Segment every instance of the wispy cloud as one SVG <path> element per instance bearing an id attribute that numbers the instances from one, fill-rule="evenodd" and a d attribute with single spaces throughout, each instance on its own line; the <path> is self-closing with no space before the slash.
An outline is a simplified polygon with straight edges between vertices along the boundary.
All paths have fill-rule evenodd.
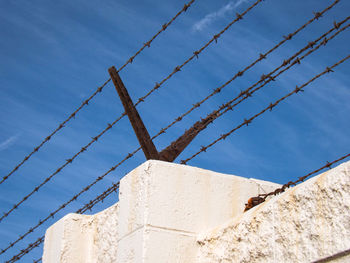
<path id="1" fill-rule="evenodd" d="M 1 143 L 0 144 L 0 151 L 2 151 L 8 148 L 9 147 L 18 139 L 19 135 L 16 135 L 12 136 Z"/>
<path id="2" fill-rule="evenodd" d="M 214 20 L 219 19 L 226 15 L 229 12 L 234 10 L 238 7 L 245 2 L 249 1 L 247 0 L 239 0 L 235 1 L 232 1 L 227 4 L 221 8 L 219 10 L 206 15 L 204 18 L 197 22 L 192 26 L 192 30 L 195 31 L 200 31 L 213 22 Z"/>

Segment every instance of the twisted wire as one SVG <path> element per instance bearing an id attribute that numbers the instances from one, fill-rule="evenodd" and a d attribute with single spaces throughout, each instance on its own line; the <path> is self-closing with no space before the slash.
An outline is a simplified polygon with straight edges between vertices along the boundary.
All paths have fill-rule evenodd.
<path id="1" fill-rule="evenodd" d="M 348 55 L 330 67 L 326 67 L 326 69 L 322 72 L 315 76 L 307 82 L 302 85 L 299 88 L 298 86 L 291 92 L 272 103 L 261 111 L 250 118 L 248 119 L 244 119 L 244 121 L 233 129 L 219 137 L 211 143 L 205 146 L 202 146 L 201 149 L 190 157 L 186 159 L 181 161 L 182 164 L 187 164 L 187 162 L 191 160 L 201 153 L 206 151 L 206 150 L 214 145 L 218 142 L 225 139 L 234 132 L 239 129 L 246 125 L 247 126 L 255 119 L 263 114 L 268 110 L 272 111 L 278 104 L 294 94 L 295 94 L 304 90 L 302 89 L 318 78 L 327 73 L 333 72 L 333 68 L 341 64 L 350 58 L 350 55 Z"/>
<path id="2" fill-rule="evenodd" d="M 111 77 L 102 84 L 102 85 L 98 87 L 94 93 L 87 99 L 83 101 L 81 105 L 64 121 L 49 135 L 37 146 L 33 150 L 33 151 L 26 156 L 19 164 L 14 167 L 12 171 L 5 176 L 4 175 L 0 181 L 0 185 L 5 181 L 16 171 L 35 153 L 38 152 L 41 147 L 48 141 L 60 130 L 73 118 L 75 118 L 76 114 L 85 106 L 90 104 L 89 103 L 97 94 L 102 92 L 103 88 L 111 81 Z M 162 27 L 151 39 L 144 43 L 142 47 L 122 65 L 117 71 L 118 72 L 124 69 L 127 65 L 132 63 L 136 56 L 138 56 L 146 47 L 150 47 L 151 43 L 164 31 L 184 12 L 186 12 L 189 7 L 196 1 L 192 0 L 183 6 L 183 8 L 173 17 L 172 17 L 170 21 L 162 25 Z"/>

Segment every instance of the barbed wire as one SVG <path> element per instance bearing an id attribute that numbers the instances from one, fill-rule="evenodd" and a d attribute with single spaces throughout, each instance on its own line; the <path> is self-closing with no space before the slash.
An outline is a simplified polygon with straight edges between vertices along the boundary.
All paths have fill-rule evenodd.
<path id="1" fill-rule="evenodd" d="M 181 115 L 175 118 L 174 121 L 167 126 L 160 130 L 164 133 L 168 129 L 188 115 L 194 110 L 202 105 L 202 104 L 215 95 L 221 92 L 223 88 L 224 88 L 238 77 L 242 76 L 244 73 L 255 65 L 260 61 L 264 59 L 272 52 L 289 40 L 308 25 L 316 20 L 326 12 L 332 8 L 335 4 L 340 1 L 336 1 L 331 5 L 327 7 L 327 8 L 320 12 L 314 12 L 314 17 L 307 22 L 292 33 L 288 34 L 289 38 L 285 38 L 272 48 L 263 54 L 261 53 L 257 59 L 249 65 L 242 70 L 238 71 L 232 78 L 219 87 L 213 90 L 211 94 L 204 98 L 200 101 L 196 102 L 192 107 Z M 338 29 L 341 25 L 349 19 L 349 17 L 344 20 L 338 23 L 334 22 L 334 27 L 324 34 L 323 34 L 321 38 L 325 37 L 327 34 L 331 33 L 334 29 Z M 313 42 L 317 41 L 318 43 L 319 39 L 314 41 L 309 43 L 310 46 Z M 300 52 L 301 54 L 304 50 Z M 273 74 L 273 72 L 269 74 Z"/>
<path id="2" fill-rule="evenodd" d="M 4 175 L 0 181 L 0 185 L 5 181 L 16 171 L 35 153 L 38 152 L 41 147 L 47 142 L 60 130 L 73 118 L 75 118 L 76 114 L 85 106 L 90 104 L 89 103 L 97 94 L 102 92 L 103 88 L 112 80 L 109 78 L 100 86 L 96 90 L 88 99 L 84 100 L 80 106 L 72 113 L 69 116 L 66 120 L 59 124 L 59 126 L 49 135 L 37 146 L 33 150 L 33 151 L 26 156 L 19 164 L 15 166 L 12 171 L 5 176 Z M 162 27 L 151 39 L 144 43 L 142 47 L 122 65 L 117 71 L 118 72 L 124 69 L 127 65 L 132 63 L 136 56 L 138 56 L 146 47 L 150 47 L 151 43 L 164 31 L 184 12 L 188 11 L 186 10 L 197 0 L 192 0 L 183 6 L 183 8 L 173 17 L 172 17 L 170 21 L 162 25 Z"/>
<path id="3" fill-rule="evenodd" d="M 84 192 L 88 190 L 92 185 L 90 185 L 77 195 L 76 195 L 68 202 L 60 206 L 60 208 L 55 211 L 43 220 L 40 220 L 38 224 L 27 232 L 14 242 L 9 245 L 2 253 L 24 238 L 24 237 L 30 233 L 31 233 L 39 226 L 50 218 L 54 216 L 57 212 L 64 208 L 66 205 L 75 200 L 76 200 L 79 195 Z M 82 208 L 77 211 L 77 213 L 83 213 L 88 210 L 101 200 L 99 199 L 95 199 L 95 202 L 91 201 Z M 108 195 L 112 192 L 114 187 L 110 187 L 112 188 L 107 189 L 100 197 L 102 200 Z M 318 40 L 319 40 L 332 31 L 328 31 L 328 32 L 322 35 Z M 158 134 L 152 137 L 152 139 L 153 139 L 159 136 L 163 132 L 159 132 Z M 135 154 L 141 148 L 139 148 L 132 153 Z M 99 180 L 103 180 L 101 179 L 108 174 L 106 174 L 101 177 L 99 177 Z M 337 30 L 338 29 L 340 27 L 336 26 Z M 334 37 L 331 37 L 327 40 L 329 40 Z M 302 51 L 300 51 L 296 53 L 298 54 Z M 304 48 L 300 50 L 304 50 L 306 48 Z M 318 48 L 314 48 L 315 51 Z M 337 32 L 338 33 L 339 33 L 341 29 Z M 312 42 L 316 42 L 318 41 L 314 41 Z M 122 160 L 125 161 L 126 159 Z M 31 248 L 31 246 L 28 247 Z M 340 24 L 335 24 L 338 25 Z M 118 184 L 119 186 L 119 181 Z"/>
<path id="4" fill-rule="evenodd" d="M 288 188 L 296 185 L 299 183 L 303 182 L 312 175 L 317 173 L 326 168 L 331 168 L 332 165 L 345 159 L 349 157 L 350 157 L 350 153 L 349 153 L 331 162 L 326 162 L 326 164 L 318 169 L 311 172 L 301 177 L 300 177 L 295 181 L 290 181 L 282 186 L 282 187 L 278 188 L 271 192 L 264 194 L 259 194 L 258 196 L 250 198 L 247 203 L 244 211 L 247 211 L 255 206 L 260 204 L 264 202 L 268 196 L 276 195 L 280 193 L 282 193 Z"/>
<path id="5" fill-rule="evenodd" d="M 44 185 L 51 180 L 50 179 L 60 172 L 68 165 L 73 162 L 75 158 L 77 158 L 80 154 L 84 152 L 95 142 L 103 135 L 109 130 L 122 118 L 126 115 L 125 111 L 123 114 L 110 124 L 108 123 L 106 128 L 96 136 L 91 138 L 92 139 L 88 144 L 81 148 L 82 149 L 70 158 L 53 173 L 49 176 L 31 191 L 30 193 L 23 197 L 23 199 L 14 205 L 11 209 L 4 213 L 0 218 L 0 222 L 10 214 L 16 209 L 31 196 L 36 192 Z M 185 4 L 182 10 L 177 13 L 175 17 L 174 17 L 167 23 L 163 25 L 161 30 L 159 30 L 157 34 L 152 37 L 149 41 L 145 43 L 143 47 L 138 50 L 135 55 L 130 58 L 118 71 L 118 72 L 122 70 L 128 63 L 132 63 L 133 59 L 147 46 L 149 47 L 152 41 L 172 23 L 181 13 L 186 11 L 192 4 L 196 0 L 192 0 L 186 4 Z M 110 79 L 103 84 L 106 85 L 110 80 Z"/>
<path id="6" fill-rule="evenodd" d="M 312 21 L 319 18 L 321 16 L 320 13 L 321 12 L 317 12 L 316 11 L 315 16 L 312 20 Z M 76 195 L 68 202 L 66 203 L 70 203 L 72 201 L 76 200 L 77 196 L 79 196 L 82 192 L 86 192 L 84 191 L 83 191 Z M 165 132 L 163 131 L 167 128 L 163 128 L 157 135 L 152 138 L 155 138 L 161 134 Z M 338 1 L 340 0 L 336 1 L 329 7 L 326 9 L 328 10 L 337 3 L 340 2 Z M 87 189 L 86 191 L 94 184 L 98 182 L 96 180 L 94 183 L 89 186 L 83 189 Z M 133 152 L 135 153 L 140 149 L 139 147 L 138 149 Z M 290 38 L 285 38 L 285 40 L 288 40 L 292 38 Z M 62 209 L 67 205 L 63 205 L 62 208 Z M 125 159 L 121 162 L 123 162 L 127 159 Z M 107 173 L 111 172 L 111 170 L 107 172 Z M 256 4 L 259 2 L 261 1 L 257 1 Z M 51 215 L 54 213 L 51 213 L 50 216 L 51 218 Z M 274 50 L 270 51 L 269 52 L 269 53 L 273 51 Z M 139 100 L 138 102 L 141 102 L 142 100 L 141 101 Z M 106 175 L 107 175 L 106 173 L 103 177 Z M 325 12 L 324 10 L 322 13 Z M 257 60 L 260 61 L 261 59 Z M 300 28 L 299 32 L 301 30 Z M 289 35 L 291 35 L 290 33 Z M 203 50 L 202 48 L 201 50 Z M 40 221 L 39 222 L 40 224 Z"/>
<path id="7" fill-rule="evenodd" d="M 141 151 L 141 147 L 139 147 L 132 152 L 130 153 L 126 156 L 117 164 L 111 168 L 106 172 L 90 184 L 83 188 L 80 192 L 75 195 L 68 201 L 59 206 L 56 210 L 50 213 L 46 218 L 42 219 L 40 219 L 38 223 L 23 234 L 19 236 L 16 240 L 12 242 L 5 248 L 0 251 L 0 255 L 4 253 L 9 249 L 22 240 L 27 236 L 32 233 L 40 226 L 45 223 L 49 219 L 54 217 L 57 213 L 63 209 L 69 204 L 74 201 L 77 200 L 80 195 L 87 191 L 94 185 L 98 182 L 100 181 L 111 172 L 113 171 L 127 160 L 134 156 L 140 149 Z M 162 134 L 163 132 L 161 129 L 156 135 L 152 137 L 152 140 L 156 138 Z M 109 192 L 111 188 L 109 188 L 103 193 L 108 192 Z M 26 247 L 30 249 L 30 246 Z"/>
<path id="8" fill-rule="evenodd" d="M 117 183 L 111 184 L 113 185 L 96 197 L 75 212 L 75 213 L 82 214 L 88 210 L 91 210 L 92 207 L 98 203 L 104 201 L 104 199 L 114 192 L 116 192 L 119 188 L 120 184 L 119 180 Z M 45 237 L 46 236 L 40 236 L 35 242 L 31 243 L 24 249 L 20 250 L 20 252 L 12 257 L 10 260 L 6 261 L 6 263 L 11 262 L 15 262 L 22 258 L 23 256 L 27 254 L 35 248 L 39 247 L 44 241 Z M 41 258 L 33 262 L 39 262 L 43 259 Z"/>
<path id="9" fill-rule="evenodd" d="M 262 76 L 266 76 L 266 78 L 263 78 L 245 90 L 240 92 L 238 96 L 226 103 L 220 106 L 219 109 L 215 110 L 205 118 L 210 120 L 208 124 L 213 122 L 216 119 L 234 108 L 242 102 L 251 97 L 257 91 L 263 87 L 270 82 L 273 81 L 280 75 L 291 68 L 293 65 L 300 64 L 303 59 L 326 44 L 341 32 L 350 27 L 350 24 L 340 29 L 339 28 L 337 23 L 335 26 L 339 30 L 329 38 L 324 38 L 322 42 L 314 48 L 312 49 L 304 55 L 299 58 L 295 59 L 290 65 L 279 72 L 274 76 L 271 75 L 276 72 L 276 71 L 286 65 L 285 61 L 289 61 L 288 63 L 309 47 L 310 43 L 305 47 L 300 50 L 290 58 L 284 61 L 281 65 L 274 70 L 268 74 Z M 311 43 L 315 44 L 326 35 L 333 30 L 331 30 L 324 34 L 316 40 Z M 267 80 L 261 85 L 254 89 L 253 88 L 263 81 L 261 80 L 267 78 Z M 205 125 L 200 128 L 201 130 L 205 129 L 208 125 Z M 242 97 L 239 101 L 234 104 L 231 104 L 238 99 Z M 219 112 L 223 110 L 223 112 Z"/>
<path id="10" fill-rule="evenodd" d="M 245 119 L 243 123 L 242 123 L 234 129 L 227 133 L 223 135 L 203 149 L 203 148 L 197 153 L 190 158 L 186 159 L 185 163 L 192 159 L 200 153 L 204 151 L 216 143 L 220 140 L 224 139 L 231 134 L 236 130 L 252 122 L 256 118 L 264 113 L 269 110 L 271 110 L 281 102 L 290 96 L 299 92 L 308 85 L 315 80 L 323 75 L 327 73 L 333 72 L 333 68 L 334 68 L 350 58 L 350 54 L 348 56 L 339 61 L 332 66 L 327 68 L 322 72 L 311 79 L 299 87 L 297 85 L 296 89 L 291 92 L 278 100 L 274 103 L 270 105 L 259 113 L 255 115 L 249 119 Z M 88 210 L 92 208 L 94 205 L 103 200 L 110 194 L 118 189 L 119 185 L 119 181 L 96 198 L 83 206 L 81 209 L 77 210 L 77 213 L 83 213 Z M 34 248 L 40 245 L 43 241 L 43 237 L 40 237 L 36 242 L 32 243 L 25 249 L 21 250 L 21 252 L 13 257 L 9 262 L 14 262 L 20 259 L 24 255 L 30 252 Z M 306 176 L 298 179 L 301 180 L 305 180 Z M 326 166 L 330 166 L 334 162 L 326 164 Z M 342 158 L 343 159 L 349 156 L 350 154 Z M 140 149 L 139 147 L 134 153 Z M 339 162 L 342 159 L 338 159 Z"/>
<path id="11" fill-rule="evenodd" d="M 97 203 L 102 202 L 108 196 L 119 189 L 120 183 L 120 181 L 119 181 L 115 183 L 110 187 L 102 193 L 81 208 L 76 211 L 76 213 L 82 214 L 88 210 L 92 211 L 91 210 L 93 206 L 94 207 Z"/>
<path id="12" fill-rule="evenodd" d="M 61 205 L 55 210 L 51 212 L 48 216 L 43 219 L 40 219 L 38 223 L 33 227 L 29 228 L 25 233 L 19 236 L 16 240 L 12 242 L 5 248 L 0 250 L 0 255 L 4 253 L 24 238 L 35 231 L 38 227 L 42 225 L 48 220 L 51 218 L 54 218 L 55 215 L 69 204 L 78 199 L 79 196 L 85 192 L 86 192 L 93 186 L 100 181 L 106 176 L 113 171 L 127 160 L 129 159 L 137 153 L 141 148 L 140 146 L 139 148 L 130 153 L 125 157 L 117 164 L 111 168 L 106 172 L 91 183 L 85 187 L 78 193 L 76 194 L 70 199 L 66 202 Z"/>
<path id="13" fill-rule="evenodd" d="M 188 11 L 186 10 L 197 0 L 191 0 L 183 6 L 183 7 L 170 21 L 162 25 L 162 27 L 149 41 L 145 42 L 143 46 L 131 57 L 125 62 L 125 64 L 118 69 L 117 72 L 120 72 L 123 68 L 129 64 L 131 64 L 137 55 L 139 55 L 146 47 L 150 47 L 151 44 L 155 38 L 169 27 L 177 18 L 179 16 L 184 12 Z"/>
<path id="14" fill-rule="evenodd" d="M 350 17 L 348 17 L 339 23 L 335 23 L 333 28 L 328 31 L 319 37 L 315 40 L 308 43 L 307 45 L 292 56 L 284 60 L 282 64 L 269 73 L 265 75 L 265 74 L 262 75 L 260 80 L 245 90 L 240 92 L 240 94 L 232 100 L 222 105 L 219 110 L 222 110 L 223 108 L 227 108 L 227 110 L 231 110 L 241 102 L 246 99 L 252 96 L 253 92 L 254 93 L 263 87 L 268 83 L 275 80 L 281 74 L 288 70 L 293 66 L 300 63 L 303 59 L 317 50 L 322 46 L 325 46 L 328 42 L 334 38 L 339 34 L 350 27 L 350 23 L 342 28 L 339 27 L 348 20 L 350 19 Z M 300 57 L 298 57 L 301 53 L 312 47 L 321 40 L 322 39 L 324 40 L 320 43 L 315 47 L 308 51 L 307 53 Z M 273 75 L 276 71 L 289 64 L 291 64 L 287 67 L 286 67 L 275 75 Z M 240 97 L 244 97 L 240 101 L 233 105 L 230 105 Z M 331 33 L 335 29 L 339 30 L 328 38 L 326 36 Z M 254 89 L 252 89 L 262 82 L 265 82 L 258 87 Z M 292 62 L 290 61 L 295 60 Z"/>
<path id="15" fill-rule="evenodd" d="M 1 184 L 5 181 L 16 171 L 27 161 L 28 161 L 30 157 L 34 154 L 39 151 L 40 148 L 47 142 L 60 130 L 64 127 L 65 127 L 65 124 L 69 122 L 72 118 L 75 118 L 76 114 L 85 106 L 89 104 L 89 103 L 98 93 L 102 92 L 102 89 L 107 85 L 110 80 L 109 78 L 104 84 L 97 88 L 95 92 L 87 99 L 83 101 L 83 102 L 66 120 L 59 124 L 59 126 L 49 135 L 24 158 L 19 164 L 15 166 L 12 171 L 5 176 L 4 175 L 0 181 L 0 185 Z"/>
<path id="16" fill-rule="evenodd" d="M 44 241 L 45 236 L 43 236 L 39 238 L 34 242 L 28 245 L 29 246 L 25 249 L 21 250 L 21 252 L 11 258 L 10 260 L 6 261 L 6 263 L 11 262 L 15 262 L 19 260 L 21 258 L 26 254 L 30 252 L 26 252 L 26 250 L 30 251 L 35 248 L 42 244 Z"/>
<path id="17" fill-rule="evenodd" d="M 203 46 L 199 50 L 194 52 L 193 56 L 187 59 L 184 63 L 179 66 L 175 67 L 175 70 L 165 78 L 145 95 L 139 99 L 135 105 L 136 107 L 140 103 L 156 90 L 160 88 L 163 83 L 164 83 L 180 70 L 195 57 L 199 57 L 197 56 L 210 45 L 213 41 L 217 41 L 218 38 L 224 33 L 236 22 L 244 18 L 242 17 L 251 10 L 263 0 L 258 0 L 249 7 L 241 14 L 236 14 L 236 18 L 232 21 L 222 30 L 217 34 Z M 69 164 L 73 162 L 73 160 L 83 152 L 91 145 L 99 139 L 104 133 L 110 129 L 120 120 L 127 114 L 125 112 L 115 120 L 112 124 L 108 124 L 106 128 L 98 135 L 93 138 L 86 146 L 82 147 L 80 151 L 71 158 L 66 160 L 66 162 L 40 184 L 36 187 L 19 202 L 14 205 L 11 209 L 4 213 L 0 218 L 0 222 L 15 210 L 32 195 L 40 189 L 44 185 L 49 181 L 50 181 L 52 177 L 59 173 L 65 167 Z"/>
<path id="18" fill-rule="evenodd" d="M 244 121 L 233 129 L 226 133 L 222 135 L 211 143 L 205 146 L 202 146 L 201 149 L 190 157 L 184 160 L 180 160 L 182 164 L 187 164 L 187 162 L 191 160 L 201 153 L 206 151 L 206 150 L 214 145 L 218 142 L 225 139 L 234 132 L 239 129 L 246 125 L 247 126 L 255 119 L 260 116 L 264 113 L 269 110 L 271 111 L 281 102 L 292 95 L 303 91 L 302 89 L 318 78 L 327 73 L 333 72 L 333 70 L 332 69 L 344 62 L 348 59 L 350 58 L 350 55 L 348 55 L 330 67 L 326 67 L 326 69 L 322 72 L 315 76 L 307 82 L 302 85 L 299 87 L 297 86 L 293 91 L 282 97 L 273 103 L 270 103 L 270 105 L 261 111 L 250 118 L 248 119 L 244 119 Z"/>
<path id="19" fill-rule="evenodd" d="M 299 51 L 289 58 L 284 60 L 282 64 L 271 72 L 263 77 L 257 82 L 245 90 L 240 92 L 238 96 L 228 102 L 221 105 L 218 109 L 207 115 L 207 117 L 203 120 L 211 120 L 205 123 L 208 123 L 199 128 L 202 130 L 205 129 L 208 125 L 221 116 L 231 110 L 242 102 L 250 97 L 257 91 L 263 87 L 271 81 L 273 81 L 280 75 L 291 68 L 293 65 L 300 64 L 303 59 L 326 44 L 341 32 L 350 27 L 350 23 L 341 29 L 340 26 L 347 21 L 349 17 L 339 23 L 334 23 L 334 27 L 329 30 L 313 41 L 308 43 L 305 47 L 299 50 Z M 297 56 L 314 45 L 321 40 L 322 39 L 324 40 L 315 47 L 299 58 Z M 339 30 L 334 34 L 328 38 L 325 37 L 335 29 Z M 288 64 L 289 62 L 290 65 L 277 73 L 276 75 L 272 75 L 277 71 Z M 239 101 L 234 104 L 231 104 L 238 99 L 242 97 Z M 260 86 L 256 87 L 260 82 L 264 82 Z M 202 146 L 205 152 L 206 148 L 207 147 Z M 184 159 L 181 163 L 185 163 Z M 292 63 L 290 62 L 295 59 Z M 254 89 L 252 88 L 257 87 Z"/>
<path id="20" fill-rule="evenodd" d="M 203 46 L 198 50 L 193 52 L 193 55 L 191 56 L 180 65 L 176 66 L 172 72 L 165 78 L 160 82 L 155 84 L 154 88 L 153 88 L 147 93 L 143 96 L 139 98 L 135 105 L 136 106 L 140 103 L 142 102 L 150 95 L 155 91 L 159 89 L 162 85 L 174 75 L 178 72 L 187 64 L 195 58 L 199 58 L 199 56 L 208 46 L 214 42 L 217 43 L 218 38 L 220 38 L 222 34 L 223 34 L 234 24 L 240 20 L 242 20 L 245 15 L 261 2 L 265 1 L 263 0 L 257 0 L 257 1 L 247 8 L 242 14 L 236 13 L 236 18 L 232 20 L 229 24 L 217 34 L 216 34 Z M 341 0 L 336 0 L 337 2 Z"/>
<path id="21" fill-rule="evenodd" d="M 86 191 L 82 191 L 77 195 L 76 195 L 66 203 L 61 206 L 61 207 L 52 213 L 43 220 L 40 220 L 38 224 L 35 226 L 31 228 L 24 234 L 19 236 L 19 238 L 13 242 L 11 242 L 7 248 L 3 249 L 0 253 L 1 254 L 5 252 L 15 244 L 19 242 L 21 240 L 26 236 L 31 233 L 43 223 L 45 222 L 59 211 L 64 208 L 66 207 L 66 205 L 73 201 L 77 199 L 78 195 L 79 196 Z M 345 19 L 345 20 L 338 23 L 335 23 L 334 28 L 333 28 L 314 41 L 312 42 L 315 43 L 319 41 L 319 40 L 325 36 L 330 32 L 332 32 L 335 28 L 337 29 L 348 19 Z M 156 138 L 163 133 L 175 123 L 174 121 L 173 123 L 172 123 L 166 127 L 161 129 L 156 135 L 152 137 L 152 140 Z M 98 182 L 100 180 L 110 172 L 108 172 L 102 176 L 97 179 L 100 179 L 96 181 L 92 184 L 83 189 L 85 189 L 89 190 L 91 186 Z M 296 55 L 301 53 L 305 48 L 304 48 L 295 55 L 293 57 L 297 56 Z M 135 153 L 141 148 L 139 148 L 133 153 Z M 229 104 L 226 104 L 226 108 L 227 106 Z M 223 114 L 222 112 L 220 116 Z M 277 70 L 273 71 L 274 72 Z M 219 116 L 218 114 L 217 117 Z"/>

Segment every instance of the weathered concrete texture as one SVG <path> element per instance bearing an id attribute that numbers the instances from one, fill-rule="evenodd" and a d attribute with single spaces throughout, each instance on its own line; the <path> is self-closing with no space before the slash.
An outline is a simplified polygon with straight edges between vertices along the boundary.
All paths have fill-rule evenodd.
<path id="1" fill-rule="evenodd" d="M 195 262 L 197 250 L 196 238 L 198 233 L 222 223 L 231 218 L 242 213 L 245 203 L 251 195 L 275 189 L 278 185 L 273 183 L 249 179 L 231 175 L 222 174 L 194 167 L 158 161 L 148 161 L 130 173 L 121 180 L 119 199 L 120 206 L 119 217 L 119 233 L 120 237 L 117 262 L 169 262 Z M 142 246 L 142 253 L 139 252 Z"/>
<path id="2" fill-rule="evenodd" d="M 117 256 L 118 242 L 119 238 L 118 231 L 119 205 L 117 202 L 116 204 L 93 216 L 96 226 L 94 234 L 94 242 L 93 253 L 96 260 L 93 262 L 104 263 L 116 262 Z"/>
<path id="3" fill-rule="evenodd" d="M 59 262 L 63 263 L 74 262 L 85 262 L 89 263 L 92 262 L 92 252 L 93 240 L 94 224 L 92 219 L 90 216 L 86 216 L 74 214 L 69 214 L 48 229 L 45 236 L 47 240 L 51 240 L 54 242 L 45 242 L 44 249 L 44 253 L 43 257 L 45 262 Z M 76 253 L 73 251 L 80 251 L 81 253 Z"/>
<path id="4" fill-rule="evenodd" d="M 100 263 L 115 262 L 117 255 L 117 251 L 118 235 L 117 231 L 118 221 L 118 203 L 95 215 L 91 216 L 75 214 L 69 214 L 50 227 L 46 232 L 45 237 L 43 262 L 56 263 Z"/>
<path id="5" fill-rule="evenodd" d="M 69 262 L 77 263 L 96 262 L 144 263 L 165 262 L 169 263 L 192 262 L 196 260 L 198 245 L 196 241 L 198 233 L 221 224 L 243 212 L 245 203 L 250 196 L 274 190 L 278 185 L 273 183 L 223 174 L 188 166 L 158 161 L 148 161 L 132 171 L 121 180 L 118 204 L 93 216 L 85 216 L 70 214 L 49 228 L 46 233 L 43 259 L 44 263 Z"/>
<path id="6" fill-rule="evenodd" d="M 197 259 L 201 263 L 250 262 L 311 262 L 321 259 L 350 248 L 350 161 L 296 186 L 260 205 L 214 229 L 201 236 L 198 240 L 200 248 Z M 329 262 L 349 262 L 349 256 L 345 256 Z"/>

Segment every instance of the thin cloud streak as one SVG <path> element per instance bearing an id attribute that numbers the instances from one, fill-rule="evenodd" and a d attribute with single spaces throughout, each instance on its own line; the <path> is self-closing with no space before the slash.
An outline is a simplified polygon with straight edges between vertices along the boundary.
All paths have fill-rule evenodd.
<path id="1" fill-rule="evenodd" d="M 227 4 L 215 12 L 213 12 L 205 16 L 204 18 L 197 22 L 192 26 L 192 30 L 195 31 L 200 31 L 210 24 L 215 20 L 221 18 L 229 12 L 236 9 L 238 7 L 245 2 L 249 1 L 247 0 L 239 0 L 234 3 L 234 1 L 232 1 Z"/>
<path id="2" fill-rule="evenodd" d="M 6 149 L 12 145 L 14 142 L 15 144 L 15 140 L 16 142 L 19 136 L 17 135 L 13 135 L 15 136 L 12 136 L 6 140 L 1 143 L 0 144 L 0 151 L 2 151 Z"/>

